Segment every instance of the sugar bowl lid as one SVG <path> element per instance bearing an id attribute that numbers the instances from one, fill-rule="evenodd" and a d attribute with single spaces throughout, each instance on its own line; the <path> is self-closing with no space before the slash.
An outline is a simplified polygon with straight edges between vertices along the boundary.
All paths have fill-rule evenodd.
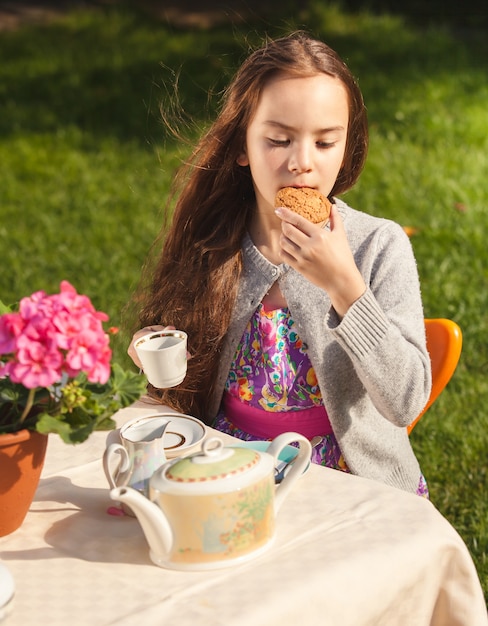
<path id="1" fill-rule="evenodd" d="M 222 440 L 214 437 L 206 440 L 202 446 L 202 452 L 179 460 L 168 467 L 165 472 L 165 478 L 170 481 L 189 484 L 206 483 L 233 478 L 243 477 L 251 470 L 261 463 L 262 455 L 258 452 L 249 448 L 231 447 L 225 447 Z"/>

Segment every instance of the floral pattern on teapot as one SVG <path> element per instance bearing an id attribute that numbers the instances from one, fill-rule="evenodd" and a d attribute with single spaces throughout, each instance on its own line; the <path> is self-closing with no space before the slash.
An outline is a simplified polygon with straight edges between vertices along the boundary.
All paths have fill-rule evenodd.
<path id="1" fill-rule="evenodd" d="M 198 506 L 196 511 L 194 497 L 186 498 L 172 494 L 158 494 L 158 503 L 165 511 L 169 521 L 174 530 L 174 538 L 171 559 L 174 563 L 190 563 L 219 561 L 223 558 L 238 558 L 265 546 L 274 537 L 275 527 L 275 519 L 273 501 L 274 481 L 272 476 L 263 478 L 246 490 L 239 491 L 223 496 L 219 494 L 198 495 Z"/>

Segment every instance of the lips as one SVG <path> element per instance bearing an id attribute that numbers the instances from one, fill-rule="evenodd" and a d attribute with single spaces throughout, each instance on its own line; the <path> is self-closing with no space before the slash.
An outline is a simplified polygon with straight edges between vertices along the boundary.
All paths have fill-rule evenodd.
<path id="1" fill-rule="evenodd" d="M 316 188 L 311 186 L 312 185 L 306 185 L 295 184 L 291 185 L 285 185 L 279 189 L 291 188 L 300 189 L 315 189 L 316 191 Z"/>

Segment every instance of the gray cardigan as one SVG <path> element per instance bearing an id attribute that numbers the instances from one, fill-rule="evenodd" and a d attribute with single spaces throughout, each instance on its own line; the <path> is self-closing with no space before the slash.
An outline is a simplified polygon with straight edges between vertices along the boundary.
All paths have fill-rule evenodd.
<path id="1" fill-rule="evenodd" d="M 242 248 L 244 264 L 234 315 L 223 346 L 216 389 L 209 417 L 214 418 L 218 412 L 226 379 L 239 342 L 250 317 L 273 283 L 278 280 L 301 339 L 307 344 L 309 357 L 314 368 L 333 430 L 345 459 L 352 473 L 413 492 L 417 490 L 421 471 L 410 444 L 406 427 L 420 413 L 428 398 L 431 386 L 430 360 L 426 348 L 423 312 L 416 264 L 409 239 L 398 224 L 357 211 L 336 198 L 337 204 L 356 263 L 368 287 L 364 295 L 352 305 L 342 320 L 336 314 L 325 291 L 313 285 L 300 274 L 285 264 L 274 266 L 255 247 L 249 236 L 245 237 Z"/>

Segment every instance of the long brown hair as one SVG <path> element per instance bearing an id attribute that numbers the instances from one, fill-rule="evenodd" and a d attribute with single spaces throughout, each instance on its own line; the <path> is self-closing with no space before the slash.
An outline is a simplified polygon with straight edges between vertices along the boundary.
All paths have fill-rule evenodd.
<path id="1" fill-rule="evenodd" d="M 248 57 L 225 92 L 217 119 L 201 139 L 184 169 L 178 173 L 175 183 L 181 188 L 169 228 L 164 236 L 163 248 L 143 300 L 139 321 L 143 327 L 154 324 L 173 325 L 188 333 L 190 358 L 186 380 L 178 388 L 154 391 L 165 404 L 208 421 L 207 411 L 217 373 L 220 350 L 229 325 L 237 293 L 242 264 L 240 251 L 242 240 L 255 208 L 255 197 L 249 168 L 237 165 L 237 159 L 245 145 L 246 130 L 255 112 L 263 89 L 270 79 L 278 74 L 293 77 L 311 76 L 322 73 L 341 79 L 347 91 L 349 100 L 349 123 L 344 162 L 331 193 L 338 196 L 354 185 L 364 165 L 368 140 L 366 113 L 361 93 L 349 69 L 335 52 L 325 44 L 299 32 L 267 43 Z"/>

